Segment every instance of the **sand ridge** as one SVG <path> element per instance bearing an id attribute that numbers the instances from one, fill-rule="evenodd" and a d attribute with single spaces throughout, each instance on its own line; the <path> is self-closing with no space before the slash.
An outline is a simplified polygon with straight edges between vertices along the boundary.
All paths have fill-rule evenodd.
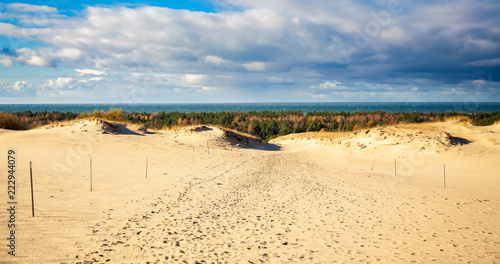
<path id="1" fill-rule="evenodd" d="M 450 133 L 438 128 L 436 124 L 424 124 L 417 128 L 406 125 L 382 127 L 378 127 L 367 129 L 359 130 L 352 132 L 336 132 L 332 133 L 326 132 L 317 132 L 301 134 L 295 134 L 278 138 L 271 141 L 273 143 L 282 144 L 291 143 L 299 141 L 313 141 L 314 143 L 326 145 L 340 145 L 353 150 L 361 150 L 367 148 L 375 148 L 379 146 L 404 145 L 420 146 L 420 150 L 439 151 L 444 151 L 453 146 L 470 143 L 467 139 L 453 136 Z"/>
<path id="2" fill-rule="evenodd" d="M 254 136 L 242 133 L 229 129 L 216 126 L 203 126 L 191 126 L 179 129 L 175 131 L 175 134 L 171 136 L 173 139 L 177 139 L 191 141 L 200 141 L 205 140 L 209 141 L 216 142 L 221 145 L 224 145 L 224 143 L 234 146 L 241 147 L 253 147 L 256 145 L 262 145 L 262 140 Z"/>

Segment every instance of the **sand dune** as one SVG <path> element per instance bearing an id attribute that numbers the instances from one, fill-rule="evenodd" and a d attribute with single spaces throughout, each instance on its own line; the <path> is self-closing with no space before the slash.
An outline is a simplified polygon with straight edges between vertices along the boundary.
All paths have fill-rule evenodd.
<path id="1" fill-rule="evenodd" d="M 253 138 L 215 127 L 188 128 L 177 131 L 156 131 L 145 133 L 137 127 L 98 120 L 85 120 L 55 125 L 28 131 L 0 131 L 3 160 L 7 160 L 6 149 L 16 149 L 17 165 L 17 244 L 16 257 L 8 256 L 6 248 L 0 252 L 1 263 L 82 263 L 86 262 L 145 263 L 212 263 L 286 263 L 293 262 L 316 263 L 468 263 L 500 263 L 500 229 L 499 222 L 500 182 L 500 126 L 478 127 L 456 123 L 441 123 L 379 128 L 348 133 L 310 133 L 279 138 L 266 145 Z M 35 217 L 31 217 L 29 161 L 34 163 Z M 443 164 L 446 164 L 447 187 L 443 188 Z M 90 157 L 92 162 L 93 191 L 90 191 Z M 0 210 L 0 219 L 8 219 L 7 210 Z M 8 190 L 5 180 L 0 182 L 0 189 Z M 3 235 L 8 231 L 5 224 L 0 227 Z M 148 162 L 148 171 L 146 179 L 146 158 Z"/>
<path id="2" fill-rule="evenodd" d="M 246 135 L 229 129 L 213 126 L 193 126 L 191 127 L 181 128 L 174 133 L 171 137 L 175 139 L 191 141 L 196 141 L 200 142 L 205 140 L 210 141 L 219 145 L 233 145 L 239 147 L 250 147 L 262 144 L 262 140 L 259 138 L 250 135 Z"/>

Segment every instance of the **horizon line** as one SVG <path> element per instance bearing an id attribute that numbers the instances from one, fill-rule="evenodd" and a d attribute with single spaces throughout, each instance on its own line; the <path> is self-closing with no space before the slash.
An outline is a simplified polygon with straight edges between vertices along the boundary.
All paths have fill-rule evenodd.
<path id="1" fill-rule="evenodd" d="M 78 105 L 82 104 L 95 105 L 145 105 L 153 104 L 158 105 L 181 105 L 210 104 L 328 104 L 335 103 L 333 104 L 364 103 L 371 103 L 375 104 L 386 103 L 409 103 L 407 104 L 416 103 L 451 103 L 472 104 L 495 103 L 500 103 L 500 101 L 476 102 L 444 101 L 417 101 L 407 102 L 403 101 L 399 102 L 392 101 L 382 102 L 384 101 L 376 102 L 356 102 L 351 102 L 211 102 L 190 102 L 168 103 L 126 103 L 104 102 L 98 102 L 89 103 L 91 102 L 75 103 L 0 103 L 0 105 Z"/>

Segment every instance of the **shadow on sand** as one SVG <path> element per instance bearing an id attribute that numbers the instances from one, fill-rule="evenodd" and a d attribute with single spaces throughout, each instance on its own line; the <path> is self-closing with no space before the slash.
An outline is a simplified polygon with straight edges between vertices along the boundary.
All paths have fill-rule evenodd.
<path id="1" fill-rule="evenodd" d="M 281 150 L 281 147 L 277 145 L 266 143 L 268 144 L 261 144 L 245 145 L 241 145 L 240 148 L 249 149 L 253 149 L 265 151 L 277 151 Z"/>
<path id="2" fill-rule="evenodd" d="M 456 137 L 450 135 L 450 141 L 452 145 L 466 145 L 471 143 L 472 142 L 464 138 Z"/>
<path id="3" fill-rule="evenodd" d="M 124 126 L 121 125 L 116 128 L 116 134 L 119 135 L 130 135 L 145 136 L 145 134 L 155 134 L 151 132 L 139 133 L 135 131 L 133 131 L 128 128 Z"/>

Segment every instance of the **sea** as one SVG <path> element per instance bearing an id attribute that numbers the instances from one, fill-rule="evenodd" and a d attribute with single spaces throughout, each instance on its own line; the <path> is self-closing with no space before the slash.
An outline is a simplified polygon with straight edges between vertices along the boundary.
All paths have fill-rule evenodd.
<path id="1" fill-rule="evenodd" d="M 403 112 L 455 112 L 464 113 L 493 112 L 500 111 L 500 102 L 476 102 L 472 103 L 456 102 L 370 102 L 355 102 L 349 103 L 339 102 L 295 103 L 221 103 L 175 104 L 0 104 L 0 112 L 9 112 L 7 113 L 29 111 L 34 112 L 49 111 L 73 112 L 75 113 L 92 112 L 97 109 L 107 111 L 111 108 L 119 108 L 127 112 L 139 112 L 154 113 L 162 111 L 169 112 L 212 112 L 235 111 L 239 112 L 258 111 L 301 111 L 304 113 L 315 111 L 342 112 L 341 111 L 347 112 L 366 111 L 366 112 L 383 111 L 392 113 Z"/>

